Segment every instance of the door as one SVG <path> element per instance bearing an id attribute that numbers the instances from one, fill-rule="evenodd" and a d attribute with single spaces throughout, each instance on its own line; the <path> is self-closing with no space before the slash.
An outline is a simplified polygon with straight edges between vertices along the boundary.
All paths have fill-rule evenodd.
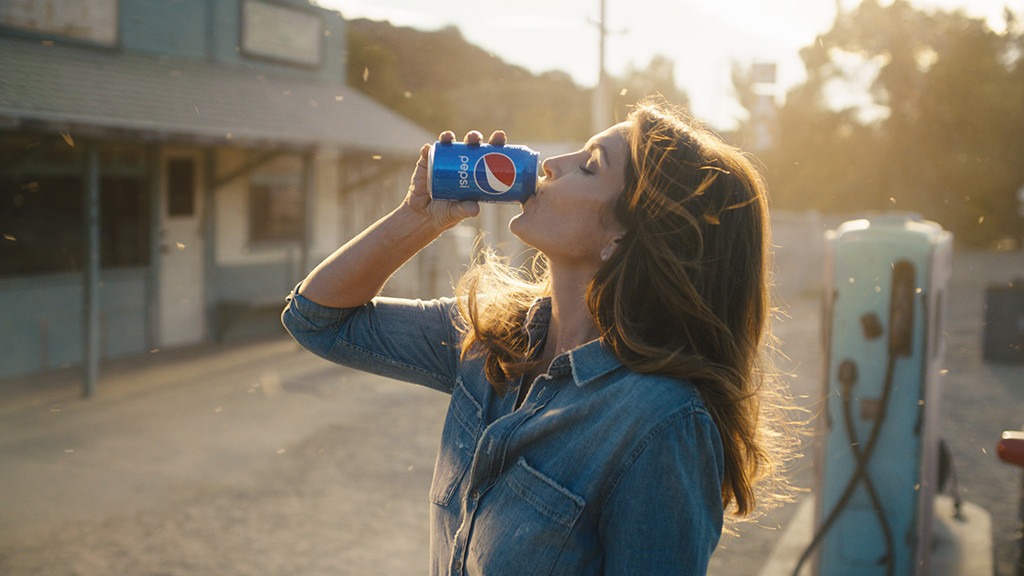
<path id="1" fill-rule="evenodd" d="M 180 150 L 164 152 L 162 165 L 159 291 L 158 299 L 159 313 L 159 346 L 178 346 L 200 342 L 204 338 L 206 324 L 204 267 L 205 257 L 203 230 L 202 156 L 198 150 L 189 151 Z"/>

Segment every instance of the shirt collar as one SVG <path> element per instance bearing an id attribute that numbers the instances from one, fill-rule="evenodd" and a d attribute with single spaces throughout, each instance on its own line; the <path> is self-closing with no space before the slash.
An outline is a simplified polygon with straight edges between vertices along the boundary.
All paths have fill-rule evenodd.
<path id="1" fill-rule="evenodd" d="M 605 344 L 603 340 L 598 339 L 573 350 L 568 353 L 574 381 L 578 387 L 582 387 L 622 366 L 621 362 Z"/>
<path id="2" fill-rule="evenodd" d="M 555 358 L 549 370 L 552 376 L 571 375 L 576 386 L 582 387 L 622 366 L 621 362 L 601 339 L 596 339 Z M 551 311 L 551 301 L 549 297 L 536 299 L 527 313 L 525 328 L 529 336 L 531 345 L 540 338 L 544 338 L 550 323 Z"/>

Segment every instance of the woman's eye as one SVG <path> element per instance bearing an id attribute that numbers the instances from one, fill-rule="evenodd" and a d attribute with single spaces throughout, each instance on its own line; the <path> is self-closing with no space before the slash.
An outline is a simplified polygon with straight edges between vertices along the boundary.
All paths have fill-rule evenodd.
<path id="1" fill-rule="evenodd" d="M 588 169 L 586 164 L 582 164 L 578 167 L 583 173 L 589 175 L 593 175 L 594 173 L 592 170 Z"/>

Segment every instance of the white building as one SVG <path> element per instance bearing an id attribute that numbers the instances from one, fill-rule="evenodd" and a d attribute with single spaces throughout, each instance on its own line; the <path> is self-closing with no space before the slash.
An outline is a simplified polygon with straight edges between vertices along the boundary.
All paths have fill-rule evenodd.
<path id="1" fill-rule="evenodd" d="M 435 136 L 345 85 L 345 24 L 340 15 L 297 0 L 178 0 L 170 3 L 139 0 L 23 0 L 0 3 L 0 327 L 0 379 L 74 365 L 94 370 L 99 360 L 214 340 L 258 326 L 279 326 L 275 319 L 289 290 L 311 267 L 349 237 L 394 206 L 404 194 L 420 146 Z M 391 282 L 390 293 L 430 296 L 446 292 L 473 232 L 444 236 Z M 255 314 L 267 320 L 264 324 L 243 323 Z"/>

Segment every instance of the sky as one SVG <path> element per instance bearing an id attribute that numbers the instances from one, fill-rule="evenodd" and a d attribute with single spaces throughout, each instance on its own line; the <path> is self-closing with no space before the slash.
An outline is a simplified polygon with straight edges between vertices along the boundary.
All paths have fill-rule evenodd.
<path id="1" fill-rule="evenodd" d="M 786 89 L 806 79 L 798 51 L 830 28 L 836 12 L 836 0 L 604 0 L 607 34 L 605 46 L 605 69 L 613 76 L 623 76 L 631 68 L 644 68 L 658 54 L 674 61 L 676 82 L 689 94 L 693 113 L 716 128 L 729 129 L 744 112 L 733 99 L 730 76 L 732 64 L 775 63 L 777 71 L 776 95 L 781 101 Z M 316 0 L 321 6 L 340 11 L 344 17 L 391 21 L 395 25 L 431 30 L 455 24 L 467 40 L 491 52 L 503 60 L 539 73 L 551 70 L 567 71 L 580 86 L 595 86 L 599 69 L 599 25 L 601 0 L 519 0 L 503 2 L 462 0 Z M 913 4 L 926 9 L 962 10 L 968 15 L 987 19 L 994 28 L 1000 29 L 1004 5 L 1024 15 L 1024 0 L 912 0 Z M 858 0 L 839 0 L 845 10 L 854 7 Z"/>

